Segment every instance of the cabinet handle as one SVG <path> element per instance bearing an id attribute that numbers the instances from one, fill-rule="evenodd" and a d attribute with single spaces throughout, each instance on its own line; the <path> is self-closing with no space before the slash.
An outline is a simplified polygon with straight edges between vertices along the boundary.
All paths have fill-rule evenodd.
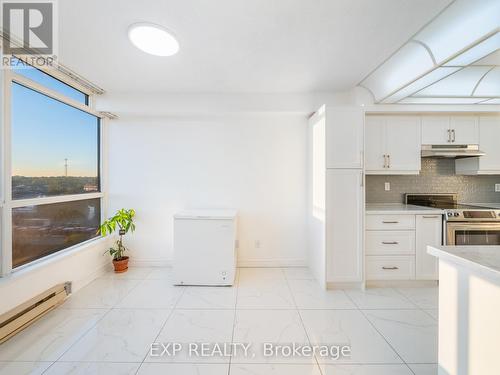
<path id="1" fill-rule="evenodd" d="M 391 168 L 391 165 L 390 154 L 387 155 L 388 159 L 388 168 Z"/>
<path id="2" fill-rule="evenodd" d="M 389 245 L 396 245 L 400 243 L 396 241 L 395 241 L 382 241 L 382 244 Z"/>
<path id="3" fill-rule="evenodd" d="M 384 159 L 384 163 L 383 168 L 387 168 L 387 155 L 385 154 L 383 155 Z"/>
<path id="4" fill-rule="evenodd" d="M 432 216 L 428 216 L 424 215 L 423 218 L 430 218 L 428 219 L 433 218 L 439 218 L 439 216 L 437 215 Z"/>
<path id="5" fill-rule="evenodd" d="M 455 129 L 452 129 L 452 142 L 454 143 L 456 139 Z"/>
<path id="6" fill-rule="evenodd" d="M 450 143 L 451 141 L 451 129 L 447 129 L 448 134 L 448 138 L 447 142 Z"/>
<path id="7" fill-rule="evenodd" d="M 383 266 L 382 269 L 387 270 L 398 270 L 399 268 L 395 266 L 391 267 L 387 267 Z"/>
<path id="8" fill-rule="evenodd" d="M 382 221 L 383 224 L 395 224 L 399 223 L 399 221 Z"/>

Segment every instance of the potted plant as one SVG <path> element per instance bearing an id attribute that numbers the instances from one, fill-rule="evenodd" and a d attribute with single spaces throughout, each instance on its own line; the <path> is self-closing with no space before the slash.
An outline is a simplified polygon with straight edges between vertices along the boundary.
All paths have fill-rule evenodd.
<path id="1" fill-rule="evenodd" d="M 123 254 L 127 250 L 123 244 L 123 236 L 129 232 L 134 232 L 135 228 L 135 225 L 133 221 L 135 214 L 135 210 L 131 209 L 119 209 L 115 215 L 102 223 L 99 229 L 100 234 L 103 236 L 114 233 L 118 228 L 118 233 L 119 237 L 114 246 L 108 249 L 105 253 L 108 253 L 112 256 L 113 260 L 114 269 L 116 273 L 122 273 L 128 271 L 128 265 L 129 257 Z"/>

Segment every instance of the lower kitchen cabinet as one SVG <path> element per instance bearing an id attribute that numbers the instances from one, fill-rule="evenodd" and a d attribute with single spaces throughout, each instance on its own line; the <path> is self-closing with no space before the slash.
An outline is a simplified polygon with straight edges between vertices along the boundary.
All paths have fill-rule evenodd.
<path id="1" fill-rule="evenodd" d="M 438 259 L 435 257 L 427 253 L 427 246 L 432 245 L 440 246 L 442 242 L 442 219 L 441 215 L 416 215 L 416 280 L 438 280 Z"/>
<path id="2" fill-rule="evenodd" d="M 365 248 L 365 277 L 367 281 L 374 280 L 438 280 L 438 267 L 437 259 L 427 253 L 427 245 L 441 245 L 442 237 L 442 216 L 438 214 L 421 215 L 409 214 L 366 214 Z"/>

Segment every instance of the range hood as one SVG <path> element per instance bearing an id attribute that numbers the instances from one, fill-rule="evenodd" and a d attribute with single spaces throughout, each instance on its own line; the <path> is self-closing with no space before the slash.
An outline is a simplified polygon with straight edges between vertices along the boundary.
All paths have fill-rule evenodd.
<path id="1" fill-rule="evenodd" d="M 421 152 L 421 156 L 424 158 L 444 158 L 459 159 L 463 158 L 484 156 L 486 154 L 479 150 L 479 146 L 476 144 L 472 144 L 470 145 L 422 145 Z"/>

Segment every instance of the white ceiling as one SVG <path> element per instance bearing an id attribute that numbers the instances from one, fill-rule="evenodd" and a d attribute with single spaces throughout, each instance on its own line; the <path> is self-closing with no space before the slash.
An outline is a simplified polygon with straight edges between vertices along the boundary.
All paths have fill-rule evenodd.
<path id="1" fill-rule="evenodd" d="M 216 92 L 220 93 L 243 92 L 263 92 L 276 93 L 287 92 L 340 91 L 352 88 L 451 2 L 450 0 L 199 0 L 67 0 L 59 2 L 60 22 L 60 61 L 67 66 L 110 92 Z M 180 52 L 172 57 L 156 57 L 147 55 L 133 47 L 127 39 L 127 28 L 131 23 L 147 21 L 165 26 L 176 34 L 181 44 Z"/>

